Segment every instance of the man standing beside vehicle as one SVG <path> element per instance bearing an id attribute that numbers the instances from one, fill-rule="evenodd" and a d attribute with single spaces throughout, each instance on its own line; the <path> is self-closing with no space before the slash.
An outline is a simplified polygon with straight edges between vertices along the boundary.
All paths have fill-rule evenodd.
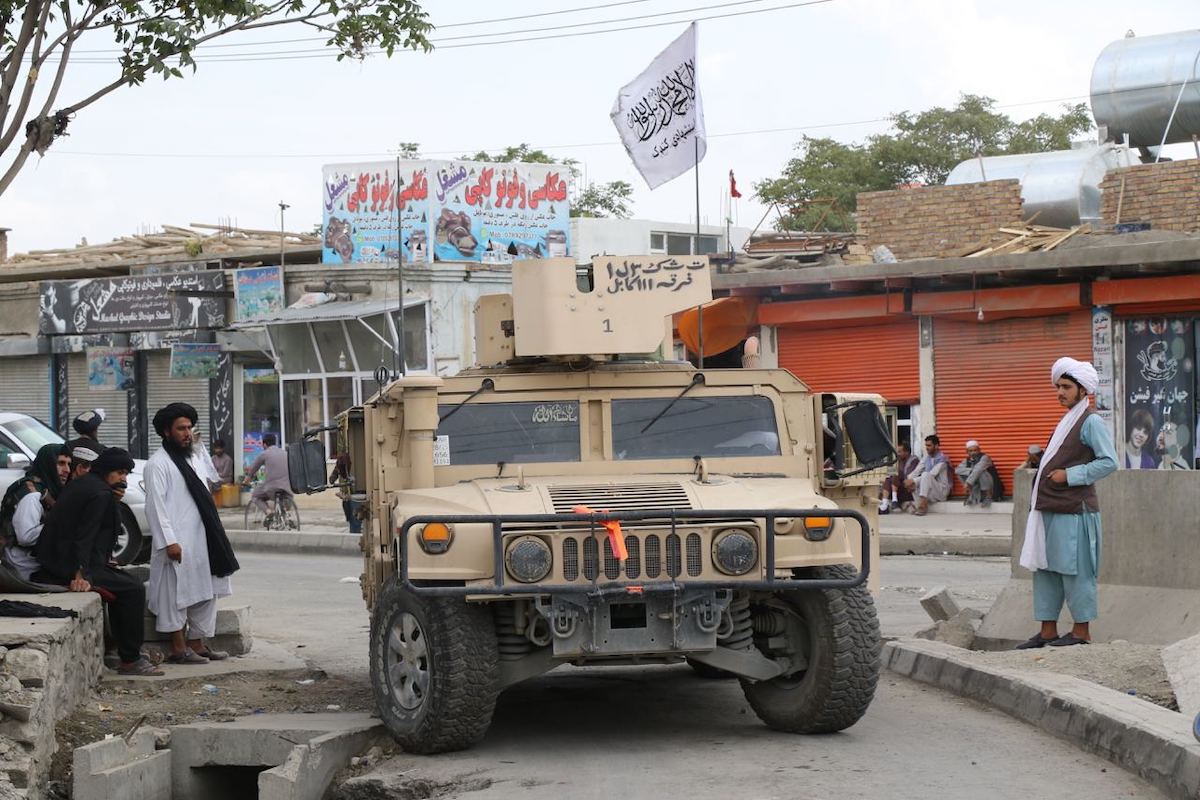
<path id="1" fill-rule="evenodd" d="M 7 541 L 4 553 L 4 561 L 18 572 L 22 579 L 28 581 L 40 566 L 33 551 L 42 530 L 45 515 L 53 506 L 69 476 L 71 463 L 68 446 L 60 444 L 46 444 L 40 449 L 25 475 L 9 487 L 0 506 L 0 530 Z"/>
<path id="2" fill-rule="evenodd" d="M 266 434 L 263 438 L 264 449 L 245 472 L 242 485 L 249 485 L 253 477 L 265 466 L 266 470 L 265 479 L 255 487 L 252 493 L 252 502 L 266 515 L 270 510 L 266 501 L 280 490 L 291 496 L 287 454 L 278 446 L 274 434 Z"/>
<path id="3" fill-rule="evenodd" d="M 47 516 L 35 548 L 40 569 L 31 576 L 34 581 L 66 586 L 72 592 L 96 591 L 106 596 L 113 635 L 116 640 L 120 662 L 117 672 L 130 675 L 163 675 L 141 654 L 146 594 L 141 581 L 115 567 L 110 560 L 119 527 L 117 491 L 121 490 L 135 463 L 126 450 L 111 448 L 101 453 L 92 463 L 89 472 L 65 486 Z"/>
<path id="4" fill-rule="evenodd" d="M 147 498 L 147 515 L 153 540 L 150 568 L 148 607 L 156 617 L 155 630 L 171 634 L 171 650 L 167 662 L 196 665 L 226 658 L 228 654 L 208 648 L 203 639 L 215 636 L 216 599 L 231 594 L 230 577 L 239 567 L 206 482 L 210 475 L 207 462 L 193 447 L 192 429 L 198 418 L 196 410 L 188 404 L 176 402 L 162 408 L 153 417 L 153 428 L 162 438 L 162 448 L 148 460 L 144 474 Z"/>
<path id="5" fill-rule="evenodd" d="M 1101 521 L 1094 483 L 1118 469 L 1117 453 L 1107 426 L 1090 407 L 1088 397 L 1098 389 L 1098 373 L 1092 364 L 1065 357 L 1054 363 L 1050 374 L 1060 405 L 1068 410 L 1057 425 L 1035 477 L 1020 564 L 1032 572 L 1034 619 L 1040 622 L 1040 631 L 1016 648 L 1025 649 L 1079 645 L 1090 643 L 1090 622 L 1098 615 L 1097 582 L 1101 551 Z M 1058 636 L 1057 623 L 1065 600 L 1074 622 L 1071 632 Z"/>

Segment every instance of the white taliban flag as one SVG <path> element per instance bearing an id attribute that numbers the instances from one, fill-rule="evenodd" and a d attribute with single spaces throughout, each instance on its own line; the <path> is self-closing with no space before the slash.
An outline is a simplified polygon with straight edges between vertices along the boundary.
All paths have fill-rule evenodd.
<path id="1" fill-rule="evenodd" d="M 706 154 L 706 140 L 700 92 L 697 81 L 697 23 L 692 23 L 687 30 L 658 55 L 648 68 L 619 91 L 610 115 L 634 164 L 652 189 L 682 174 L 696 165 Z"/>

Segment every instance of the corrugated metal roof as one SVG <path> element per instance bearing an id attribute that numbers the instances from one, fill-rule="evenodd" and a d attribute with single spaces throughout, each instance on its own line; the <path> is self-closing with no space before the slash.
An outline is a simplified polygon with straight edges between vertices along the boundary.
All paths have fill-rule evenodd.
<path id="1" fill-rule="evenodd" d="M 360 318 L 381 313 L 387 310 L 394 310 L 398 307 L 396 299 L 374 299 L 370 300 L 339 300 L 302 308 L 286 308 L 272 314 L 249 320 L 239 320 L 230 327 L 237 328 L 259 327 L 265 325 Z M 414 295 L 405 298 L 405 309 L 428 302 L 428 297 Z"/>

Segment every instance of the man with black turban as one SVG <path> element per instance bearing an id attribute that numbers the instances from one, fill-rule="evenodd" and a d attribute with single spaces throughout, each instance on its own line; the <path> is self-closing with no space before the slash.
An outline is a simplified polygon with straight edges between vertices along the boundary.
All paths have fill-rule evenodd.
<path id="1" fill-rule="evenodd" d="M 239 566 L 206 483 L 216 477 L 201 448 L 193 448 L 193 427 L 199 418 L 193 406 L 177 402 L 160 409 L 153 417 L 153 428 L 162 438 L 162 448 L 149 459 L 143 474 L 147 498 L 146 512 L 153 539 L 150 569 L 148 607 L 156 615 L 155 630 L 171 634 L 171 652 L 166 659 L 171 663 L 198 664 L 226 658 L 228 654 L 208 648 L 203 641 L 215 635 L 216 599 L 231 594 L 230 576 Z"/>
<path id="2" fill-rule="evenodd" d="M 145 607 L 145 591 L 140 580 L 114 567 L 110 561 L 120 524 L 116 492 L 125 489 L 125 480 L 135 464 L 126 450 L 109 447 L 92 462 L 90 471 L 65 485 L 47 517 L 34 551 L 42 568 L 31 577 L 37 582 L 63 585 L 75 592 L 97 591 L 108 598 L 109 616 L 120 659 L 119 673 L 134 675 L 163 675 L 141 653 Z"/>
<path id="3" fill-rule="evenodd" d="M 50 443 L 40 448 L 33 462 L 24 475 L 9 487 L 0 503 L 0 534 L 5 540 L 4 561 L 19 573 L 22 579 L 28 581 L 39 566 L 32 549 L 39 538 L 47 511 L 52 508 L 66 482 L 70 469 L 69 448 L 63 444 Z"/>

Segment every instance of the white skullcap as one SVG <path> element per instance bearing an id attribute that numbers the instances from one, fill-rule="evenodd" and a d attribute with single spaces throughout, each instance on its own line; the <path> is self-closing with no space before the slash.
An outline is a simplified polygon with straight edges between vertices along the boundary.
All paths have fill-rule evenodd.
<path id="1" fill-rule="evenodd" d="M 968 449 L 975 447 L 979 447 L 979 442 L 973 439 L 966 442 L 965 447 Z"/>
<path id="2" fill-rule="evenodd" d="M 1098 387 L 1098 374 L 1094 366 L 1089 362 L 1081 361 L 1068 357 L 1062 357 L 1055 362 L 1051 370 L 1051 383 L 1056 384 L 1059 379 L 1065 375 L 1073 379 L 1082 386 L 1087 394 L 1094 394 Z"/>
<path id="3" fill-rule="evenodd" d="M 1036 444 L 1030 444 L 1026 452 L 1030 455 L 1036 455 L 1042 453 L 1042 450 L 1040 446 Z"/>

